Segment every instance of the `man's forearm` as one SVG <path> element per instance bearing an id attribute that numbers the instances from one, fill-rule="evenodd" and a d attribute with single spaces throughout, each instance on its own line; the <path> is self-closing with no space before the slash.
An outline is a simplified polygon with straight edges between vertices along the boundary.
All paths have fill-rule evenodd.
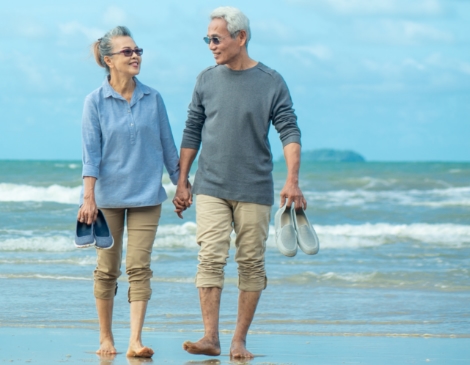
<path id="1" fill-rule="evenodd" d="M 300 144 L 296 143 L 290 143 L 284 147 L 284 156 L 286 161 L 287 171 L 287 177 L 286 182 L 291 183 L 298 184 L 299 179 L 300 161 L 301 152 L 301 148 Z"/>
<path id="2" fill-rule="evenodd" d="M 178 185 L 182 185 L 185 186 L 187 185 L 187 181 L 192 164 L 197 155 L 198 151 L 199 150 L 188 148 L 181 148 L 180 153 L 180 175 L 178 183 Z"/>

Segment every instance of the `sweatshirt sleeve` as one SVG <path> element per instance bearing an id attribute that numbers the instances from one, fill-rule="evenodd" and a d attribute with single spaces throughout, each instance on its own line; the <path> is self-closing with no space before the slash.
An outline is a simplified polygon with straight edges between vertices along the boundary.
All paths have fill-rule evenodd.
<path id="1" fill-rule="evenodd" d="M 279 134 L 283 147 L 291 143 L 296 143 L 301 144 L 301 133 L 297 123 L 297 117 L 294 111 L 290 93 L 286 84 L 282 76 L 275 72 L 277 84 L 272 111 L 272 123 Z"/>
<path id="2" fill-rule="evenodd" d="M 191 103 L 190 102 L 188 109 L 188 117 L 186 122 L 186 126 L 183 132 L 183 136 L 181 146 L 181 148 L 188 148 L 192 149 L 199 150 L 201 142 L 201 136 L 202 130 L 206 117 L 205 113 L 205 109 L 201 101 L 201 98 L 199 94 L 200 78 L 199 76 L 193 92 Z"/>
<path id="3" fill-rule="evenodd" d="M 99 179 L 99 171 L 101 160 L 101 144 L 102 140 L 101 135 L 101 130 L 99 120 L 99 115 L 97 107 L 90 94 L 85 100 L 82 118 L 82 158 L 83 162 L 82 177 L 89 176 Z"/>

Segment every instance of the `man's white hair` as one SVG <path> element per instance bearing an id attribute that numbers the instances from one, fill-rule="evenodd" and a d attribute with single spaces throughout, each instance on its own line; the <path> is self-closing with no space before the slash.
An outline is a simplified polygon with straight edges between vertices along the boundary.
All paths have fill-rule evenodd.
<path id="1" fill-rule="evenodd" d="M 211 20 L 217 18 L 224 19 L 227 23 L 227 28 L 232 37 L 235 38 L 237 31 L 244 30 L 247 36 L 246 47 L 251 38 L 251 32 L 249 23 L 249 19 L 238 9 L 234 7 L 225 6 L 214 9 L 210 15 Z"/>

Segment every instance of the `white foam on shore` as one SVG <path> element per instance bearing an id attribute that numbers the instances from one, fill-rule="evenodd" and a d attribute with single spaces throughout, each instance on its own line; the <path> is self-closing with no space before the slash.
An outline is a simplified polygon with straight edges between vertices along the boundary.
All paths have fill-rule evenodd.
<path id="1" fill-rule="evenodd" d="M 452 248 L 459 248 L 466 245 L 470 245 L 470 226 L 453 224 L 427 224 L 423 223 L 396 225 L 385 223 L 370 224 L 370 223 L 358 225 L 318 225 L 314 226 L 320 241 L 320 249 L 339 249 L 343 248 L 356 249 L 399 243 L 412 244 L 417 243 L 425 245 L 434 245 Z M 65 252 L 76 250 L 87 250 L 75 248 L 73 241 L 73 232 L 63 231 L 65 232 L 56 232 L 52 235 L 44 236 L 33 235 L 29 232 L 22 236 L 4 238 L 0 237 L 0 251 Z M 196 242 L 196 223 L 187 221 L 184 225 L 165 225 L 159 226 L 154 246 L 157 249 L 190 249 L 197 250 L 198 246 Z M 267 242 L 267 247 L 275 249 L 275 229 L 271 225 Z M 232 233 L 232 243 L 236 237 Z M 124 236 L 124 243 L 128 239 Z"/>

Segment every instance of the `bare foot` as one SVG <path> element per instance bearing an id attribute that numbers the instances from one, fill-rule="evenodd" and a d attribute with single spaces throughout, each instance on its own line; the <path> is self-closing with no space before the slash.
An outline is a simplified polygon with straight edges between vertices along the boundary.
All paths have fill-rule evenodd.
<path id="1" fill-rule="evenodd" d="M 150 358 L 153 356 L 154 352 L 151 348 L 143 346 L 141 343 L 137 343 L 129 346 L 127 353 L 127 357 L 133 357 Z"/>
<path id="2" fill-rule="evenodd" d="M 238 341 L 232 340 L 232 342 L 230 350 L 230 357 L 233 358 L 254 358 L 254 355 L 246 349 L 246 345 L 245 341 Z"/>
<path id="3" fill-rule="evenodd" d="M 219 339 L 214 339 L 212 340 L 208 338 L 204 337 L 196 342 L 187 341 L 183 343 L 183 349 L 189 353 L 194 354 L 198 354 L 212 356 L 218 356 L 221 352 Z"/>
<path id="4" fill-rule="evenodd" d="M 113 338 L 111 338 L 107 337 L 100 340 L 100 348 L 95 352 L 99 355 L 104 355 L 117 354 L 117 352 L 114 346 L 114 342 Z"/>

